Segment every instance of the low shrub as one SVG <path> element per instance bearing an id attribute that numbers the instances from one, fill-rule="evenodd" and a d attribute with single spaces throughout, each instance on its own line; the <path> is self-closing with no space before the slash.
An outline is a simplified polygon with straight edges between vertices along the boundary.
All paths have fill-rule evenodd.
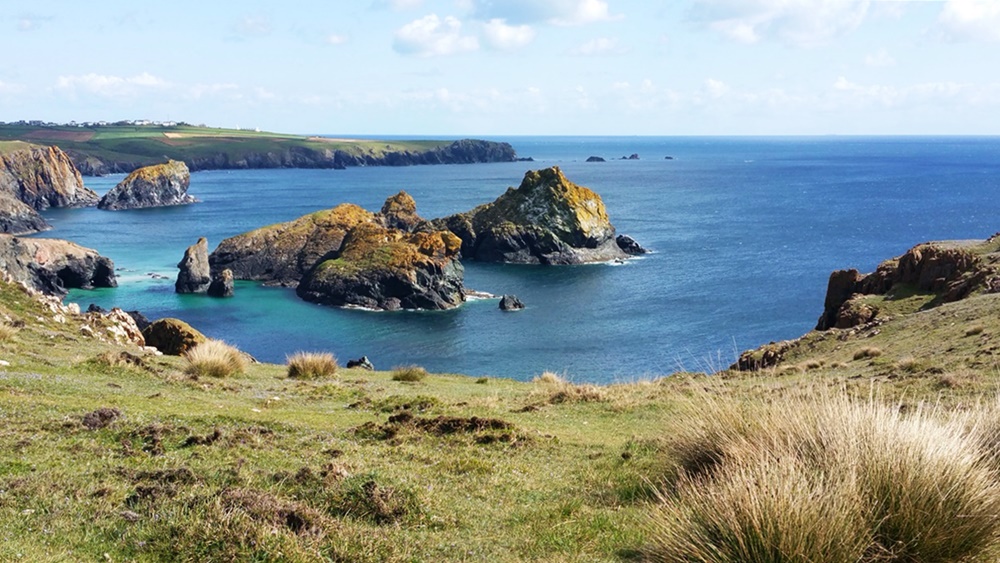
<path id="1" fill-rule="evenodd" d="M 334 376 L 338 368 L 337 360 L 332 353 L 319 353 L 299 351 L 287 357 L 288 372 L 288 377 L 293 378 L 311 379 Z"/>
<path id="2" fill-rule="evenodd" d="M 424 379 L 428 376 L 428 372 L 420 366 L 411 365 L 409 366 L 398 366 L 393 368 L 391 378 L 393 381 L 408 382 L 418 382 Z"/>
<path id="3" fill-rule="evenodd" d="M 854 360 L 870 359 L 878 357 L 882 355 L 882 350 L 876 347 L 865 347 L 855 352 L 853 356 Z"/>
<path id="4" fill-rule="evenodd" d="M 19 332 L 19 328 L 7 323 L 0 323 L 0 342 L 4 342 L 9 341 Z"/>
<path id="5" fill-rule="evenodd" d="M 243 373 L 247 369 L 248 361 L 244 354 L 236 348 L 220 340 L 208 340 L 197 345 L 184 353 L 184 357 L 187 362 L 186 373 L 193 376 L 208 376 L 221 378 Z"/>

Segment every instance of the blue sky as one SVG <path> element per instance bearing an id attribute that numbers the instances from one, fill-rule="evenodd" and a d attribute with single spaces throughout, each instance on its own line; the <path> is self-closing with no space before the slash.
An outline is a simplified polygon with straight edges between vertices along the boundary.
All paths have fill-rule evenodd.
<path id="1" fill-rule="evenodd" d="M 970 134 L 1000 134 L 1000 0 L 893 1 L 889 0 L 306 0 L 229 2 L 178 0 L 167 2 L 44 0 L 3 0 L 0 28 L 0 121 L 35 119 L 58 121 L 139 119 L 172 120 L 300 133 L 389 134 L 424 136 L 550 134 L 589 135 Z"/>

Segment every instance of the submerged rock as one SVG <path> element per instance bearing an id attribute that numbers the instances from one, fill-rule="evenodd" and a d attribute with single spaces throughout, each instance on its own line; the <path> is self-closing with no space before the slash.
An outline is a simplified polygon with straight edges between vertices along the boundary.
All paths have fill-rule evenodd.
<path id="1" fill-rule="evenodd" d="M 517 296 L 509 294 L 504 294 L 499 303 L 499 309 L 507 311 L 521 310 L 525 308 L 524 304 Z"/>
<path id="2" fill-rule="evenodd" d="M 113 261 L 95 251 L 67 241 L 52 239 L 19 238 L 8 235 L 0 235 L 0 268 L 13 282 L 20 282 L 43 293 L 59 296 L 65 295 L 69 289 L 76 288 L 89 289 L 97 287 L 117 287 Z"/>
<path id="3" fill-rule="evenodd" d="M 203 236 L 193 245 L 187 248 L 183 257 L 177 266 L 180 270 L 175 283 L 175 291 L 180 294 L 205 293 L 208 289 L 212 281 L 208 257 L 207 241 Z"/>
<path id="4" fill-rule="evenodd" d="M 234 278 L 232 270 L 227 268 L 212 276 L 212 280 L 207 292 L 209 296 L 221 298 L 230 297 L 234 296 Z"/>
<path id="5" fill-rule="evenodd" d="M 615 230 L 608 218 L 604 204 L 599 195 L 589 189 L 570 182 L 557 166 L 547 169 L 527 172 L 520 186 L 511 189 L 491 203 L 480 206 L 468 212 L 431 221 L 434 228 L 449 230 L 462 239 L 462 257 L 489 262 L 539 264 L 573 264 L 608 261 L 628 257 L 615 242 Z"/>
<path id="6" fill-rule="evenodd" d="M 184 162 L 171 160 L 167 163 L 139 168 L 134 171 L 98 201 L 98 208 L 106 210 L 122 210 L 161 207 L 194 203 L 198 200 L 187 194 L 190 183 L 190 171 Z"/>

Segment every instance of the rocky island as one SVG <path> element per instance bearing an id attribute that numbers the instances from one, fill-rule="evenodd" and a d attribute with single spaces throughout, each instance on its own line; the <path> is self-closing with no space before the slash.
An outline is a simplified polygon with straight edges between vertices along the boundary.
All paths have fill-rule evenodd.
<path id="1" fill-rule="evenodd" d="M 150 208 L 189 204 L 198 201 L 187 193 L 190 183 L 190 171 L 184 162 L 171 160 L 166 163 L 139 168 L 130 173 L 126 178 L 101 198 L 97 205 L 100 210 L 122 210 Z"/>

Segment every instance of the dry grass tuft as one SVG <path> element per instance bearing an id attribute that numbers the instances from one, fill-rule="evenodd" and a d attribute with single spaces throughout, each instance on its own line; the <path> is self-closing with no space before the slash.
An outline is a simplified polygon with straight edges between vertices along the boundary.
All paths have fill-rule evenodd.
<path id="1" fill-rule="evenodd" d="M 428 376 L 427 370 L 422 367 L 414 365 L 407 366 L 398 366 L 392 369 L 391 378 L 393 381 L 408 382 L 418 382 L 424 379 Z"/>
<path id="2" fill-rule="evenodd" d="M 287 375 L 291 378 L 313 379 L 317 378 L 328 377 L 335 375 L 338 368 L 337 360 L 333 354 L 329 353 L 320 353 L 299 351 L 287 357 Z"/>
<path id="3" fill-rule="evenodd" d="M 994 560 L 1000 552 L 1000 485 L 996 478 L 998 456 L 992 455 L 1000 441 L 1000 410 L 993 404 L 992 418 L 981 413 L 948 418 L 923 407 L 904 412 L 896 406 L 828 396 L 792 399 L 773 404 L 743 404 L 715 399 L 698 400 L 690 405 L 690 414 L 669 447 L 676 464 L 660 494 L 661 502 L 650 528 L 652 561 L 953 561 Z M 972 426 L 969 420 L 989 420 Z"/>
<path id="4" fill-rule="evenodd" d="M 12 340 L 18 333 L 20 329 L 7 323 L 0 323 L 0 342 L 6 342 Z"/>
<path id="5" fill-rule="evenodd" d="M 854 354 L 853 359 L 855 360 L 870 359 L 878 357 L 882 355 L 882 349 L 875 347 L 866 347 L 859 350 Z"/>
<path id="6" fill-rule="evenodd" d="M 193 376 L 208 376 L 221 378 L 243 373 L 247 368 L 248 362 L 245 356 L 236 348 L 220 340 L 208 340 L 185 352 L 184 357 L 187 362 L 186 373 Z"/>
<path id="7" fill-rule="evenodd" d="M 971 336 L 982 334 L 985 329 L 983 325 L 975 325 L 968 328 L 964 333 L 966 337 Z"/>
<path id="8" fill-rule="evenodd" d="M 569 384 L 569 382 L 563 377 L 551 371 L 545 371 L 540 375 L 533 378 L 532 382 L 538 384 L 554 386 L 560 386 Z"/>

